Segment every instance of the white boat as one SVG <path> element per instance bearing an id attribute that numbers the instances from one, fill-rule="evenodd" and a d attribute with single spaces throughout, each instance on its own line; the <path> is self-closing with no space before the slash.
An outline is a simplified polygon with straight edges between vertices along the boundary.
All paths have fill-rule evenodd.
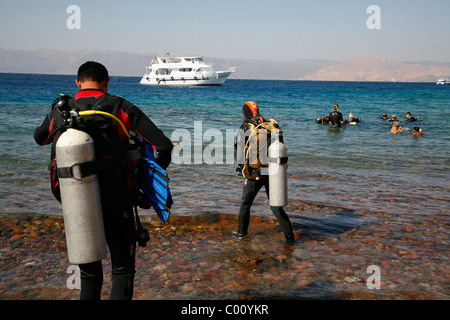
<path id="1" fill-rule="evenodd" d="M 448 78 L 442 77 L 440 78 L 439 78 L 436 84 L 441 85 L 450 84 L 450 80 Z"/>
<path id="2" fill-rule="evenodd" d="M 164 57 L 156 57 L 152 60 L 140 82 L 140 84 L 147 85 L 163 85 L 186 86 L 209 86 L 213 85 L 218 86 L 222 85 L 229 76 L 237 70 L 234 66 L 226 71 L 215 71 L 213 64 L 207 63 L 203 61 L 203 57 L 199 56 L 173 57 L 167 56 Z"/>

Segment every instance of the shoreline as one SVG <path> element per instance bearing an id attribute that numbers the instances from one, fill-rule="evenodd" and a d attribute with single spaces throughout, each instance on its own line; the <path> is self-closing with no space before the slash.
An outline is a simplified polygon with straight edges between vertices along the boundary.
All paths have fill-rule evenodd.
<path id="1" fill-rule="evenodd" d="M 236 300 L 252 300 L 256 299 L 275 300 L 309 299 L 330 300 L 389 300 L 393 299 L 410 300 L 445 300 L 450 297 L 445 285 L 448 281 L 448 260 L 444 256 L 440 259 L 430 252 L 446 248 L 447 233 L 437 234 L 430 240 L 398 239 L 398 229 L 409 235 L 424 232 L 408 223 L 391 224 L 379 226 L 372 220 L 353 221 L 346 226 L 338 224 L 337 216 L 342 215 L 344 219 L 351 219 L 350 213 L 320 206 L 316 209 L 324 213 L 325 218 L 308 216 L 292 219 L 297 242 L 292 246 L 286 245 L 276 220 L 255 215 L 251 217 L 249 235 L 241 240 L 233 238 L 231 232 L 237 228 L 237 215 L 216 214 L 199 216 L 172 216 L 170 225 L 161 225 L 159 221 L 143 219 L 143 224 L 149 231 L 151 240 L 145 248 L 137 247 L 134 299 L 139 300 Z M 66 270 L 70 265 L 66 253 L 63 217 L 29 213 L 0 215 L 1 256 L 0 263 L 0 300 L 78 300 L 79 290 L 68 290 L 66 282 L 70 275 Z M 370 275 L 366 268 L 375 264 L 381 268 L 381 290 L 369 290 L 366 283 Z M 110 259 L 104 259 L 104 284 L 101 299 L 108 299 L 110 285 Z"/>

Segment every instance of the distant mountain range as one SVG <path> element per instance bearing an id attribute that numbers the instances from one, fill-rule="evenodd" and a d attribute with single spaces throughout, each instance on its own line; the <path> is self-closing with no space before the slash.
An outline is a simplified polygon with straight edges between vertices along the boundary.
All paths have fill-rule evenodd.
<path id="1" fill-rule="evenodd" d="M 247 79 L 342 81 L 388 81 L 411 82 L 435 82 L 440 76 L 450 76 L 450 62 L 433 62 L 429 61 L 415 62 L 399 62 L 387 57 L 353 57 L 342 61 L 303 59 L 291 61 L 269 61 L 246 59 L 219 59 L 205 56 L 206 61 L 214 63 L 218 70 L 223 70 L 233 66 L 237 66 L 237 71 L 231 78 Z M 8 49 L 0 49 L 0 72 L 7 73 L 75 74 L 79 66 L 86 61 L 91 60 L 99 61 L 107 67 L 112 76 L 142 76 L 147 65 L 156 54 L 144 54 L 94 50 L 78 50 L 70 52 L 53 49 L 41 49 L 33 51 L 28 51 Z"/>
<path id="2" fill-rule="evenodd" d="M 398 62 L 392 59 L 385 57 L 353 57 L 346 60 L 334 62 L 310 74 L 297 78 L 300 80 L 316 80 L 339 81 L 389 81 L 412 82 L 436 82 L 437 79 L 442 76 L 450 75 L 450 63 L 424 62 Z"/>

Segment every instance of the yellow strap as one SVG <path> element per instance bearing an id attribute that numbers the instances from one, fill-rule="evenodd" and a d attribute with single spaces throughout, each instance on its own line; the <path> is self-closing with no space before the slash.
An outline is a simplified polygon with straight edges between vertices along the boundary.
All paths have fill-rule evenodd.
<path id="1" fill-rule="evenodd" d="M 275 129 L 274 123 L 278 123 L 273 119 L 271 119 L 267 122 L 262 122 L 257 126 L 254 128 L 249 137 L 245 145 L 244 150 L 246 149 L 249 142 L 252 136 L 258 128 L 259 127 L 266 123 L 270 123 L 269 124 L 272 130 L 278 129 L 276 127 Z M 268 131 L 270 130 L 265 129 Z"/>
<path id="2" fill-rule="evenodd" d="M 247 140 L 246 145 L 245 143 L 244 151 L 245 151 L 250 140 L 252 136 L 258 127 L 259 127 L 264 123 L 260 123 L 259 125 L 254 128 L 249 137 Z"/>
<path id="3" fill-rule="evenodd" d="M 86 116 L 98 114 L 105 115 L 110 117 L 117 121 L 117 122 L 121 127 L 123 131 L 128 138 L 130 138 L 130 135 L 125 126 L 123 122 L 118 118 L 110 113 L 101 111 L 91 110 L 86 110 L 84 111 L 80 111 L 78 114 L 81 116 Z M 178 142 L 174 142 L 171 144 L 175 145 L 178 145 Z"/>
<path id="4" fill-rule="evenodd" d="M 81 116 L 86 116 L 98 114 L 105 115 L 110 117 L 117 121 L 117 122 L 121 127 L 123 131 L 128 138 L 130 138 L 130 135 L 128 131 L 122 121 L 118 118 L 110 113 L 101 111 L 91 110 L 87 110 L 85 111 L 80 111 L 79 114 Z"/>

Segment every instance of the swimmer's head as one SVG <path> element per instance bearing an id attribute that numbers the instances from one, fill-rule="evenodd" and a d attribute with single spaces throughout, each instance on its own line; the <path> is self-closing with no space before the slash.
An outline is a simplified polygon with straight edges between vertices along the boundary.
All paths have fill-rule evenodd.
<path id="1" fill-rule="evenodd" d="M 339 111 L 339 107 L 338 104 L 334 104 L 333 109 L 334 111 L 338 112 Z"/>

